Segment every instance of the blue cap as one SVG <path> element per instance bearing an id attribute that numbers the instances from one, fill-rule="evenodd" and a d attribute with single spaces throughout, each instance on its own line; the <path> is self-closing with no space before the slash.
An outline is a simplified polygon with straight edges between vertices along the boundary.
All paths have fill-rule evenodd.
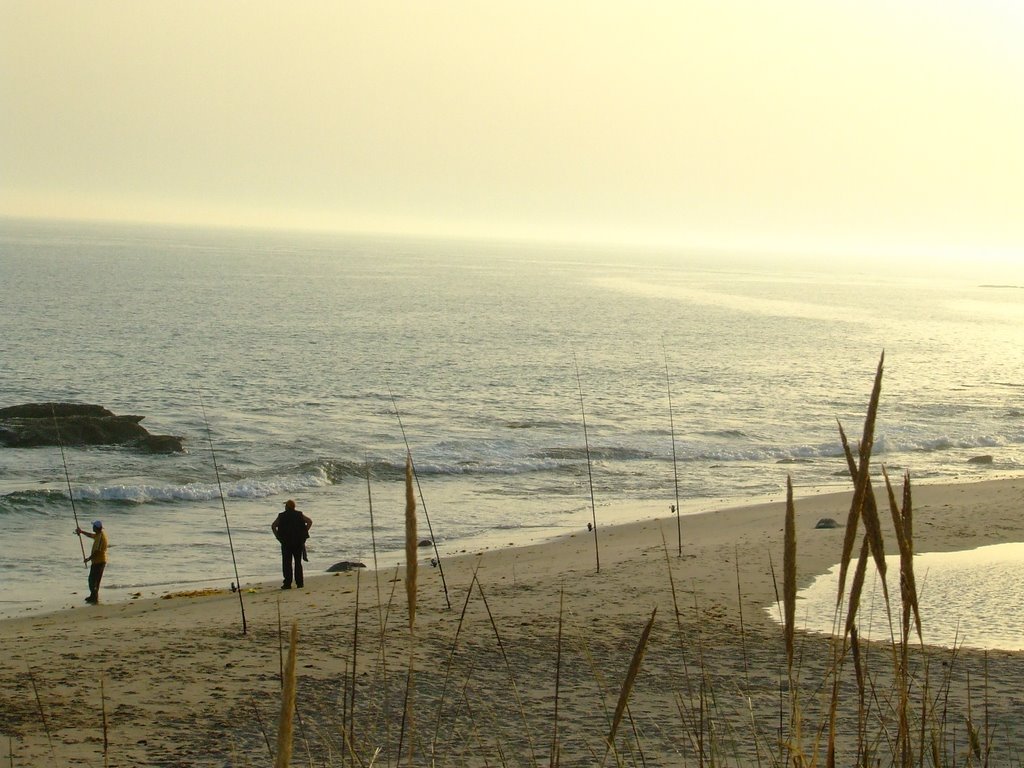
<path id="1" fill-rule="evenodd" d="M 96 520 L 92 522 L 92 527 L 95 529 L 102 529 L 102 521 L 98 520 Z"/>

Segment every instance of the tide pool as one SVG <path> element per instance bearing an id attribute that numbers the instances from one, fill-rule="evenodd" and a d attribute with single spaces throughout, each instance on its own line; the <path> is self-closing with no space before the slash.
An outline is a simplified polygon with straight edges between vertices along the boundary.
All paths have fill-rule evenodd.
<path id="1" fill-rule="evenodd" d="M 1005 543 L 965 551 L 917 554 L 913 557 L 924 641 L 929 645 L 1015 651 L 1024 651 L 1024 543 Z M 825 633 L 833 632 L 839 569 L 837 564 L 799 593 L 796 612 L 796 627 L 802 630 Z M 859 611 L 858 631 L 863 639 L 884 640 L 890 638 L 890 623 L 886 616 L 881 581 L 876 570 L 865 583 Z M 899 556 L 891 555 L 886 558 L 890 598 L 892 602 L 892 628 L 898 638 L 900 623 Z M 768 609 L 776 620 L 782 613 L 778 606 Z M 855 562 L 852 562 L 846 586 L 847 596 Z"/>

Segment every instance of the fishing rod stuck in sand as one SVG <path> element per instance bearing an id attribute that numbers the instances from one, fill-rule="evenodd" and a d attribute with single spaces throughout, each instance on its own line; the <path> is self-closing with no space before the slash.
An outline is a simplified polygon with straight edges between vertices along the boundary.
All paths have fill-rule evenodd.
<path id="1" fill-rule="evenodd" d="M 235 579 L 233 587 L 237 587 L 237 592 L 240 606 L 243 635 L 247 633 L 247 625 L 243 597 L 243 592 L 239 576 L 224 494 L 212 438 L 212 434 L 203 399 L 201 392 L 197 390 L 206 429 L 210 451 L 213 463 L 229 544 Z"/>

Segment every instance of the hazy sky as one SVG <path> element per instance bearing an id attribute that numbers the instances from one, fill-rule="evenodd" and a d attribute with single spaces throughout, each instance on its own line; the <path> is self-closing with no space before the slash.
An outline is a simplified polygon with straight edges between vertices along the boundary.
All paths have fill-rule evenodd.
<path id="1" fill-rule="evenodd" d="M 1016 0 L 678 0 L 660 2 L 437 0 L 286 2 L 279 0 L 0 0 L 0 215 L 171 221 L 436 233 L 707 243 L 999 252 L 1024 258 L 1024 5 Z"/>

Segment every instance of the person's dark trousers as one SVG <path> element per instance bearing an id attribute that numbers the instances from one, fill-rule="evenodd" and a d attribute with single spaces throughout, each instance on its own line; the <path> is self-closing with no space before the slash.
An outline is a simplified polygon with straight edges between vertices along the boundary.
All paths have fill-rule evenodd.
<path id="1" fill-rule="evenodd" d="M 282 556 L 283 588 L 290 588 L 294 579 L 295 585 L 301 589 L 304 585 L 302 559 L 302 555 L 303 547 L 292 548 L 282 545 Z"/>
<path id="2" fill-rule="evenodd" d="M 88 582 L 90 593 L 88 599 L 92 602 L 98 601 L 98 591 L 105 567 L 105 563 L 95 563 L 91 565 L 88 578 Z"/>

